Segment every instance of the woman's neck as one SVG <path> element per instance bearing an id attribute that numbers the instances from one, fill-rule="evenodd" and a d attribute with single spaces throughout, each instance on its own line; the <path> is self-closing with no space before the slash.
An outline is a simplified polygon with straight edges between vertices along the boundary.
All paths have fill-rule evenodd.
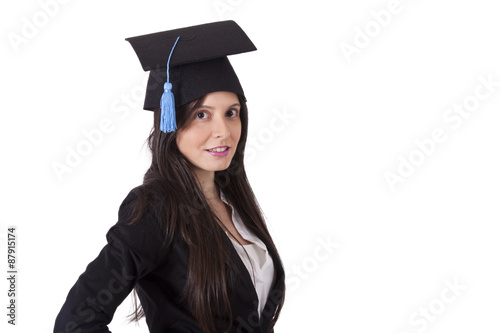
<path id="1" fill-rule="evenodd" d="M 207 201 L 211 201 L 215 200 L 220 199 L 218 191 L 214 180 L 215 172 L 198 169 L 194 169 L 193 171 L 200 187 Z"/>

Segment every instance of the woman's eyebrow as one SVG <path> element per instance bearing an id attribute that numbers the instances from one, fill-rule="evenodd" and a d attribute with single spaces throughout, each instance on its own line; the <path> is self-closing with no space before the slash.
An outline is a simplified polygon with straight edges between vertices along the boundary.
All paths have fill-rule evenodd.
<path id="1" fill-rule="evenodd" d="M 197 108 L 198 109 L 204 108 L 207 109 L 214 109 L 214 107 L 206 105 L 202 105 Z"/>
<path id="2" fill-rule="evenodd" d="M 207 105 L 202 105 L 197 108 L 198 109 L 202 109 L 200 108 L 209 109 L 215 109 L 215 107 Z M 239 103 L 234 103 L 236 104 L 233 104 L 227 107 L 227 109 L 229 109 L 236 106 L 242 107 L 241 106 Z"/>

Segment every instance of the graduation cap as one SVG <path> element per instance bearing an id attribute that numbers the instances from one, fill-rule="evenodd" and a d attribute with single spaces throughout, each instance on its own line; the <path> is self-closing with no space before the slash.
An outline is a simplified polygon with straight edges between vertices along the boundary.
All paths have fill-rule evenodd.
<path id="1" fill-rule="evenodd" d="M 160 129 L 165 132 L 171 132 L 176 130 L 175 107 L 185 104 L 212 92 L 219 91 L 226 91 L 233 92 L 245 98 L 241 85 L 236 74 L 229 61 L 227 56 L 256 50 L 254 45 L 242 29 L 233 21 L 222 21 L 127 38 L 135 51 L 144 70 L 150 72 L 146 90 L 144 110 L 152 110 L 161 108 L 162 115 Z"/>

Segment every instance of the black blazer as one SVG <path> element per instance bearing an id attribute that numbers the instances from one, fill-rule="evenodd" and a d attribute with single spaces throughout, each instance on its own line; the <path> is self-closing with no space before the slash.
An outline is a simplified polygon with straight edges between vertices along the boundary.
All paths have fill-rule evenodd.
<path id="1" fill-rule="evenodd" d="M 179 240 L 175 240 L 168 248 L 162 246 L 164 235 L 154 214 L 150 211 L 146 211 L 139 222 L 129 225 L 132 209 L 138 198 L 133 189 L 120 205 L 118 222 L 110 228 L 106 236 L 108 243 L 101 251 L 95 260 L 90 263 L 71 289 L 63 306 L 55 321 L 54 333 L 71 332 L 110 332 L 107 326 L 111 321 L 116 309 L 135 287 L 146 315 L 146 322 L 151 333 L 203 332 L 191 315 L 187 303 L 180 300 L 187 276 L 189 253 L 187 248 Z M 266 244 L 274 263 L 276 280 L 271 288 L 268 299 L 260 319 L 258 315 L 258 298 L 249 273 L 231 243 L 232 251 L 240 273 L 236 288 L 230 291 L 233 320 L 229 332 L 246 332 L 263 333 L 268 331 L 270 321 L 283 296 L 284 288 L 284 272 L 276 253 Z M 223 332 L 229 325 L 226 318 L 213 318 L 218 332 Z"/>

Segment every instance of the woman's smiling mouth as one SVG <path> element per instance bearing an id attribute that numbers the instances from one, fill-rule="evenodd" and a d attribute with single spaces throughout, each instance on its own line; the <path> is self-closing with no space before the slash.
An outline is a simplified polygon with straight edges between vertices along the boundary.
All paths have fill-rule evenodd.
<path id="1" fill-rule="evenodd" d="M 228 156 L 230 147 L 228 146 L 219 146 L 217 147 L 216 147 L 208 149 L 205 150 L 213 156 L 220 157 Z"/>

